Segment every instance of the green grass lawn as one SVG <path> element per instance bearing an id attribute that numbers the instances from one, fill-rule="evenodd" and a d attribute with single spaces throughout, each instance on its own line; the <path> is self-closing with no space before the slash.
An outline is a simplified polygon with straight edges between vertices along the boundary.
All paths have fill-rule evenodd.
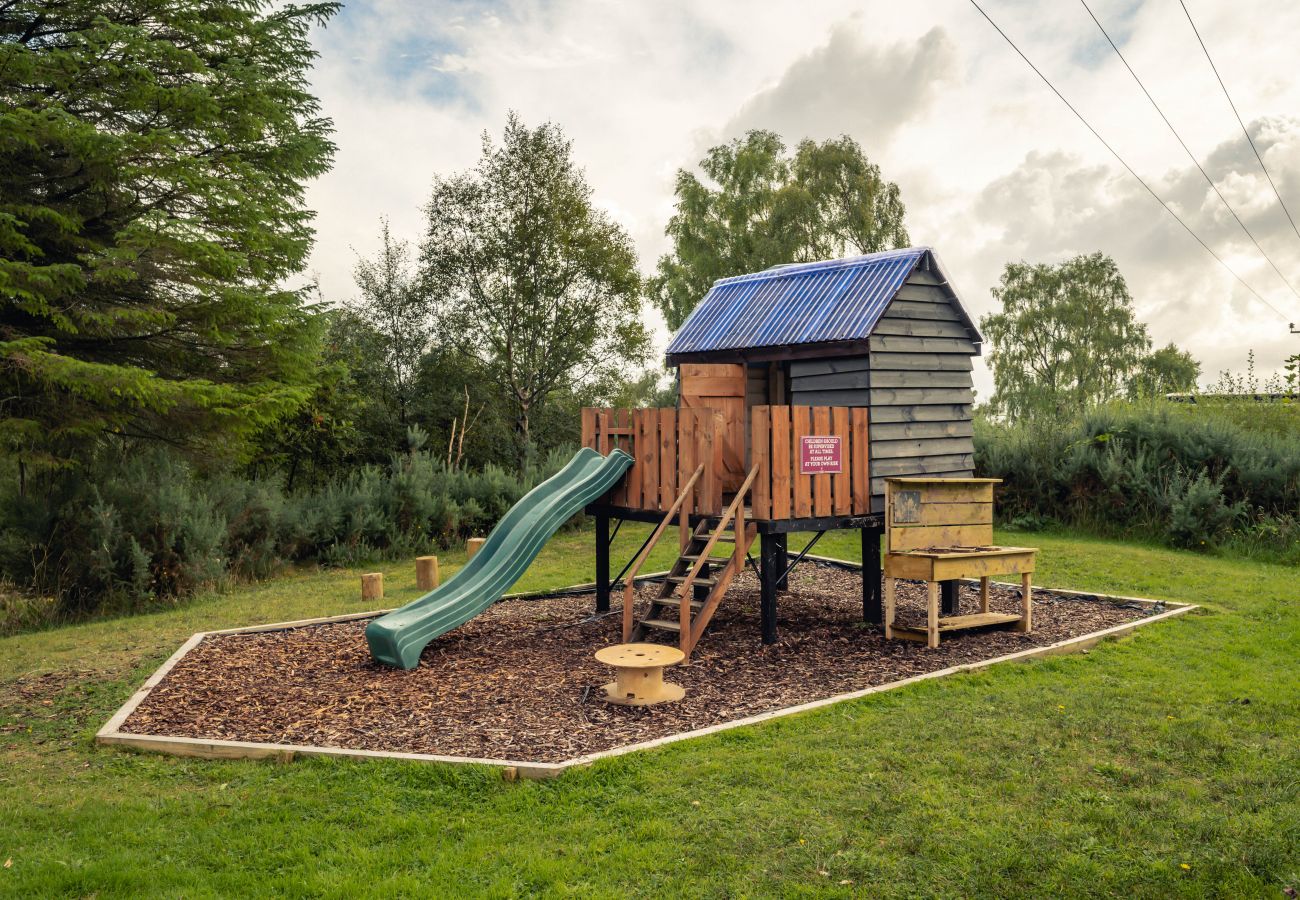
<path id="1" fill-rule="evenodd" d="M 1207 609 L 1078 655 L 959 675 L 778 721 L 613 760 L 546 782 L 506 783 L 489 770 L 374 761 L 206 762 L 94 748 L 92 734 L 158 664 L 194 631 L 360 610 L 358 571 L 305 573 L 197 600 L 175 610 L 4 638 L 0 647 L 0 894 L 18 896 L 361 896 L 574 894 L 617 897 L 826 893 L 877 897 L 1094 895 L 1276 897 L 1300 881 L 1300 593 L 1297 570 L 1065 535 L 1013 535 L 1006 541 L 1042 547 L 1038 584 L 1197 602 Z M 558 586 L 591 579 L 591 535 L 576 531 L 554 539 L 518 589 Z M 413 564 L 383 566 L 392 605 L 415 597 Z M 827 535 L 817 552 L 856 559 L 856 535 Z M 643 532 L 628 527 L 613 558 L 630 556 Z M 462 560 L 443 555 L 444 574 Z"/>

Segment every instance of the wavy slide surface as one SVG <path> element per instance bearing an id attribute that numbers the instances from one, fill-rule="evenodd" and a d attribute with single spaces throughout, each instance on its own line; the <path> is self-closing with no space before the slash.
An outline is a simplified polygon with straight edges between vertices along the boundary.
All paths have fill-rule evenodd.
<path id="1" fill-rule="evenodd" d="M 627 452 L 615 449 L 605 458 L 591 448 L 582 448 L 564 468 L 524 496 L 499 522 L 477 554 L 446 582 L 420 598 L 369 623 L 365 632 L 373 660 L 404 669 L 417 667 L 422 650 L 432 640 L 483 612 L 494 603 L 518 580 L 556 530 L 586 506 L 606 493 L 621 479 L 634 460 Z"/>

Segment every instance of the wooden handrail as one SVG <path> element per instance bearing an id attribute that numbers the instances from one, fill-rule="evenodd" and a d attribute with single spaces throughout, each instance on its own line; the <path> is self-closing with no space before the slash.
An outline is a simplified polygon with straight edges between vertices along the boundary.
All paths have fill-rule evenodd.
<path id="1" fill-rule="evenodd" d="M 680 587 L 679 600 L 681 645 L 684 652 L 689 654 L 698 638 L 692 634 L 690 626 L 690 604 L 688 598 L 694 581 L 709 557 L 721 534 L 739 511 L 738 527 L 734 529 L 735 541 L 733 554 L 733 567 L 737 572 L 743 565 L 746 549 L 745 542 L 744 499 L 759 471 L 760 465 L 755 465 L 751 469 L 732 502 L 723 515 Z M 707 611 L 702 608 L 701 616 Z M 713 606 L 718 602 L 716 597 Z"/>
<path id="2" fill-rule="evenodd" d="M 705 471 L 705 465 L 701 464 L 697 468 L 659 524 L 649 540 L 629 569 L 624 585 L 622 638 L 624 642 L 630 640 L 633 623 L 633 595 L 636 577 L 641 567 L 659 541 L 663 533 Z"/>

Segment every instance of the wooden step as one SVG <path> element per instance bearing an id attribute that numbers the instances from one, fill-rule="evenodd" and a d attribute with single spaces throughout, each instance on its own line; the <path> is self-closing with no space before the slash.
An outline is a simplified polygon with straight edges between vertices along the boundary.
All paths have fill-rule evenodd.
<path id="1" fill-rule="evenodd" d="M 724 565 L 732 561 L 733 557 L 730 555 L 722 557 L 710 556 L 706 558 L 708 562 L 720 565 Z M 698 554 L 683 554 L 679 559 L 695 562 L 702 557 Z"/>
<path id="2" fill-rule="evenodd" d="M 662 619 L 646 619 L 641 622 L 642 627 L 647 627 L 680 633 L 680 623 L 673 621 Z"/>
<path id="3" fill-rule="evenodd" d="M 680 608 L 680 598 L 673 596 L 664 598 L 656 598 L 655 602 L 659 605 Z M 699 610 L 705 605 L 704 601 L 691 599 L 690 604 L 693 610 Z"/>
<path id="4" fill-rule="evenodd" d="M 694 578 L 692 585 L 699 585 L 711 587 L 717 584 L 717 579 L 713 577 L 701 577 Z M 681 584 L 687 582 L 687 576 L 683 575 L 670 575 L 665 579 L 669 582 L 677 584 Z"/>
<path id="5" fill-rule="evenodd" d="M 1002 624 L 1014 623 L 1021 621 L 1021 616 L 1017 614 L 987 613 L 974 614 L 946 617 L 938 619 L 938 631 L 946 632 Z M 925 634 L 927 629 L 924 624 L 907 624 L 895 623 L 892 627 L 895 632 L 904 631 Z"/>

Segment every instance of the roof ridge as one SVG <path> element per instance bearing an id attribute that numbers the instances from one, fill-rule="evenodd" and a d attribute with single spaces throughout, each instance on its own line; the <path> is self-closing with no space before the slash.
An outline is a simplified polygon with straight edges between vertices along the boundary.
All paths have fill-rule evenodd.
<path id="1" fill-rule="evenodd" d="M 816 261 L 780 264 L 755 272 L 721 278 L 714 281 L 714 286 L 761 280 L 798 274 L 807 271 L 823 271 L 836 268 L 870 264 L 897 257 L 913 255 L 918 257 L 927 252 L 933 252 L 930 246 L 913 246 L 865 254 Z"/>

